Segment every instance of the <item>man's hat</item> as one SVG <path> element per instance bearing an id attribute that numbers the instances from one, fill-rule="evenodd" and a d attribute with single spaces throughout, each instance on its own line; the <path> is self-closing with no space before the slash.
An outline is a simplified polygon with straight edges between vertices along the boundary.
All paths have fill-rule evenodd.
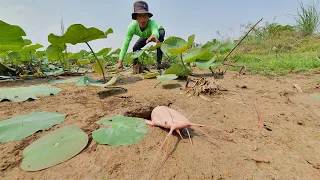
<path id="1" fill-rule="evenodd" d="M 150 19 L 153 15 L 153 14 L 148 11 L 148 4 L 146 2 L 142 1 L 136 1 L 134 4 L 134 13 L 132 13 L 132 19 L 136 20 L 136 14 L 142 13 L 146 13 L 149 14 Z"/>

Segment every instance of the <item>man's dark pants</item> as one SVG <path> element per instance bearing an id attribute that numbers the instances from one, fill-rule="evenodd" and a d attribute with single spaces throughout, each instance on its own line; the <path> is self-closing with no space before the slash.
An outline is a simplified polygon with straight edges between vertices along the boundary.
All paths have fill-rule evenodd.
<path id="1" fill-rule="evenodd" d="M 149 38 L 139 38 L 136 43 L 133 47 L 133 52 L 140 50 L 146 45 L 146 40 Z M 160 65 L 161 63 L 162 58 L 163 54 L 163 53 L 160 48 L 157 48 L 157 64 Z M 159 32 L 159 36 L 158 40 L 161 42 L 165 41 L 164 40 L 165 35 L 165 31 L 164 29 L 160 29 Z M 134 59 L 134 63 L 135 65 L 137 61 L 138 61 L 138 59 Z"/>

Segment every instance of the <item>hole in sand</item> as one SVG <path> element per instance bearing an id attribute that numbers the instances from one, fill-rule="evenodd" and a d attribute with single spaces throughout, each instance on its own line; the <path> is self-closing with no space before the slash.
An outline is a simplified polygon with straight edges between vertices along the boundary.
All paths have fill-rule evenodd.
<path id="1" fill-rule="evenodd" d="M 148 106 L 144 106 L 127 111 L 124 114 L 124 116 L 133 117 L 143 118 L 144 119 L 151 120 L 151 115 L 152 111 L 155 107 L 164 105 L 165 106 L 169 106 L 173 103 L 171 102 L 169 102 L 165 104 L 164 103 L 162 104 L 152 104 Z"/>
<path id="2" fill-rule="evenodd" d="M 125 112 L 124 115 L 124 116 L 133 117 L 143 118 L 144 119 L 151 120 L 151 115 L 153 108 L 154 107 L 145 107 L 143 108 L 137 109 L 130 111 Z"/>
<path id="3" fill-rule="evenodd" d="M 111 96 L 118 95 L 126 93 L 127 92 L 123 89 L 112 89 L 110 90 L 102 91 L 98 93 L 100 99 L 103 99 Z"/>
<path id="4" fill-rule="evenodd" d="M 165 89 L 172 89 L 179 88 L 183 87 L 179 84 L 166 84 L 161 86 Z"/>

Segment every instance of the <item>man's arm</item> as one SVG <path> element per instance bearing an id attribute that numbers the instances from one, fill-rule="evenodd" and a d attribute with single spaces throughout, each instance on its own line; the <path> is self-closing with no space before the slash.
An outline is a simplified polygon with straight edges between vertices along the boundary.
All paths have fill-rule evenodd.
<path id="1" fill-rule="evenodd" d="M 150 37 L 148 38 L 146 42 L 147 44 L 152 41 L 157 43 L 160 41 L 158 40 L 159 36 L 158 25 L 156 22 L 152 21 L 151 20 L 150 29 L 151 27 L 151 32 L 152 32 Z"/>
<path id="2" fill-rule="evenodd" d="M 127 52 L 128 48 L 129 45 L 132 39 L 133 35 L 133 29 L 131 25 L 129 25 L 127 29 L 126 36 L 123 43 L 120 53 L 119 58 L 119 60 L 123 60 Z"/>
<path id="3" fill-rule="evenodd" d="M 158 40 L 159 37 L 158 24 L 154 21 L 153 20 L 151 24 L 152 36 L 155 36 Z"/>

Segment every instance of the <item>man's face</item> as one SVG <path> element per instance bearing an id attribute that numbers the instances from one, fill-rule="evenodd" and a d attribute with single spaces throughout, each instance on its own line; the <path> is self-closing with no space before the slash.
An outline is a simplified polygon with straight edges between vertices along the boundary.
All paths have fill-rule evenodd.
<path id="1" fill-rule="evenodd" d="M 149 18 L 149 15 L 147 14 L 137 14 L 136 19 L 138 22 L 140 26 L 140 28 L 145 28 L 147 26 Z"/>

